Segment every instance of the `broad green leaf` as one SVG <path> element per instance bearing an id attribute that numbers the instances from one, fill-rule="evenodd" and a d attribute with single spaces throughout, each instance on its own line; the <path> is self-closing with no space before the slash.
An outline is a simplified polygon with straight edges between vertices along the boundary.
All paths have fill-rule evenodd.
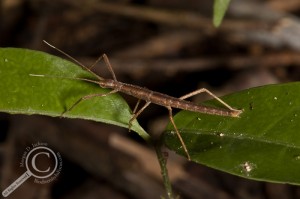
<path id="1" fill-rule="evenodd" d="M 100 88 L 97 84 L 77 80 L 49 77 L 41 77 L 31 76 L 31 74 L 73 78 L 72 77 L 86 78 L 96 80 L 94 76 L 77 65 L 63 59 L 44 53 L 32 50 L 12 48 L 0 48 L 0 111 L 13 114 L 36 114 L 52 116 L 59 116 L 76 102 L 80 98 L 91 94 L 108 92 L 108 90 Z M 95 97 L 91 99 L 83 101 L 70 111 L 64 114 L 64 117 L 73 118 L 79 118 L 93 120 L 116 125 L 128 128 L 128 122 L 131 117 L 131 111 L 128 105 L 120 95 L 114 94 L 104 97 Z M 132 129 L 145 139 L 148 139 L 148 134 L 139 125 L 136 120 L 133 124 Z"/>
<path id="2" fill-rule="evenodd" d="M 231 0 L 214 0 L 213 17 L 213 23 L 215 27 L 219 27 L 227 10 L 228 7 Z"/>
<path id="3" fill-rule="evenodd" d="M 243 91 L 223 97 L 223 100 L 234 107 L 245 110 L 239 118 L 234 118 L 208 115 L 186 111 L 179 112 L 175 117 L 175 122 L 183 138 L 193 161 L 236 175 L 251 179 L 300 185 L 300 82 L 286 84 L 272 85 L 264 86 Z M 185 155 L 170 123 L 168 129 L 163 138 L 166 145 L 171 149 L 181 154 Z M 214 99 L 205 104 L 213 106 L 220 106 Z"/>

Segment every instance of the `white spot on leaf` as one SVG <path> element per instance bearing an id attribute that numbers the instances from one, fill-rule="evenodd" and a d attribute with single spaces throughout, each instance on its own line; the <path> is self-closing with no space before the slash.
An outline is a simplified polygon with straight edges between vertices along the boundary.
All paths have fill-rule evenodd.
<path id="1" fill-rule="evenodd" d="M 224 133 L 220 133 L 219 136 L 222 137 L 226 135 Z"/>
<path id="2" fill-rule="evenodd" d="M 248 161 L 245 162 L 240 165 L 242 167 L 242 171 L 241 172 L 246 174 L 248 177 L 250 174 L 253 170 L 254 168 L 255 170 L 256 166 L 255 164 Z"/>

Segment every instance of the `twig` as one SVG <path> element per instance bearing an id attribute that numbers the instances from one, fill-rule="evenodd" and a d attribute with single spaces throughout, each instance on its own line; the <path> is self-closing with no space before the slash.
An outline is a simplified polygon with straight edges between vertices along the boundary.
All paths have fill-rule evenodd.
<path id="1" fill-rule="evenodd" d="M 85 6 L 88 7 L 87 9 L 109 14 L 113 15 L 117 15 L 135 18 L 139 20 L 145 20 L 177 27 L 183 27 L 201 30 L 202 32 L 211 33 L 217 31 L 213 26 L 210 18 L 206 18 L 196 13 L 187 11 L 177 10 L 169 10 L 157 8 L 152 8 L 141 6 L 134 6 L 126 4 L 127 5 L 122 4 L 110 3 L 99 2 L 91 4 L 87 3 L 83 6 L 81 2 L 65 0 L 68 4 L 77 7 L 81 8 Z M 243 29 L 247 30 L 251 29 L 255 30 L 259 27 L 266 27 L 266 24 L 263 22 L 259 22 L 240 20 L 230 20 L 226 19 L 220 28 L 226 30 L 239 30 Z"/>
<path id="2" fill-rule="evenodd" d="M 122 74 L 136 75 L 140 78 L 146 76 L 147 74 L 154 73 L 165 74 L 171 76 L 176 73 L 184 71 L 185 72 L 191 72 L 215 69 L 215 68 L 224 67 L 235 70 L 237 69 L 256 68 L 266 67 L 267 68 L 282 67 L 286 67 L 292 65 L 300 65 L 300 57 L 298 52 L 288 51 L 281 52 L 271 52 L 266 54 L 258 55 L 254 55 L 246 56 L 238 55 L 223 57 L 190 58 L 180 59 L 148 59 L 144 60 L 133 58 L 135 59 L 126 59 L 114 57 L 110 58 L 110 61 L 119 75 Z M 100 74 L 103 76 L 108 76 L 107 70 L 103 67 L 94 67 L 94 71 L 98 74 Z M 94 58 L 79 58 L 80 61 L 86 65 L 90 65 L 94 62 Z"/>
<path id="3" fill-rule="evenodd" d="M 157 157 L 160 165 L 162 178 L 163 178 L 164 188 L 165 186 L 166 193 L 169 199 L 174 199 L 174 195 L 173 192 L 172 187 L 168 173 L 167 164 L 166 158 L 164 156 L 162 151 L 161 150 L 161 145 L 154 144 Z"/>

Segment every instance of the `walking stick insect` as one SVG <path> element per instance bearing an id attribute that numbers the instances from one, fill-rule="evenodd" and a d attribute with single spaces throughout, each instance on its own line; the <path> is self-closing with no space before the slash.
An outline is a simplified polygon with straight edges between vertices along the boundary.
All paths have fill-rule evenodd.
<path id="1" fill-rule="evenodd" d="M 189 111 L 221 116 L 238 117 L 242 112 L 242 110 L 235 109 L 230 106 L 208 90 L 204 88 L 202 88 L 187 94 L 179 98 L 172 97 L 165 94 L 149 90 L 149 89 L 134 85 L 121 82 L 118 81 L 112 67 L 106 54 L 101 55 L 91 67 L 87 67 L 66 53 L 52 45 L 44 41 L 47 45 L 53 48 L 63 54 L 70 59 L 95 76 L 99 81 L 89 79 L 81 78 L 77 78 L 59 77 L 61 78 L 65 78 L 85 81 L 97 84 L 103 88 L 108 88 L 113 90 L 107 93 L 99 93 L 87 95 L 82 97 L 78 100 L 69 108 L 62 113 L 61 116 L 70 111 L 81 102 L 95 97 L 102 97 L 118 92 L 124 93 L 132 96 L 138 99 L 138 101 L 133 111 L 133 114 L 131 118 L 128 123 L 129 132 L 130 131 L 132 123 L 151 103 L 159 105 L 164 107 L 168 109 L 169 114 L 169 118 L 173 126 L 182 146 L 184 151 L 186 154 L 188 159 L 190 160 L 190 156 L 186 146 L 175 123 L 173 119 L 172 108 L 176 108 Z M 204 92 L 208 94 L 217 100 L 227 108 L 227 109 L 218 108 L 201 105 L 184 100 L 191 97 Z M 102 58 L 111 74 L 113 79 L 105 79 L 99 76 L 91 70 Z M 142 99 L 146 102 L 144 106 L 137 111 L 139 103 Z M 47 75 L 39 75 L 31 74 L 31 76 L 47 77 Z"/>

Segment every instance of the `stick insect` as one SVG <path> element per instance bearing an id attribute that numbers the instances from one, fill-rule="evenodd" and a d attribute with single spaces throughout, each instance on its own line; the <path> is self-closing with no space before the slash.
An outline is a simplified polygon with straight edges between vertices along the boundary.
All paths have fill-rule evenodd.
<path id="1" fill-rule="evenodd" d="M 138 101 L 134 108 L 132 116 L 128 123 L 129 132 L 131 128 L 132 123 L 151 103 L 159 105 L 164 107 L 168 109 L 169 114 L 169 118 L 175 130 L 177 136 L 179 140 L 188 159 L 191 160 L 190 155 L 184 142 L 176 125 L 174 121 L 172 112 L 172 108 L 174 108 L 207 114 L 223 116 L 234 117 L 238 117 L 242 112 L 242 110 L 235 109 L 230 106 L 208 90 L 204 88 L 199 89 L 178 98 L 172 97 L 168 95 L 150 90 L 139 86 L 125 83 L 118 81 L 112 67 L 106 54 L 101 55 L 92 66 L 88 67 L 84 65 L 77 60 L 66 53 L 45 41 L 44 41 L 47 45 L 54 49 L 58 51 L 70 59 L 95 76 L 98 80 L 94 80 L 82 78 L 67 78 L 72 79 L 85 81 L 97 84 L 102 88 L 106 88 L 113 89 L 107 93 L 102 94 L 97 93 L 84 96 L 79 99 L 69 108 L 64 111 L 61 115 L 62 116 L 67 112 L 71 111 L 75 107 L 81 102 L 95 97 L 103 97 L 115 93 L 119 92 L 127 94 L 132 96 L 138 99 Z M 218 108 L 201 105 L 185 100 L 190 97 L 194 96 L 201 93 L 206 93 L 213 97 L 226 107 L 227 109 Z M 113 79 L 105 79 L 99 76 L 91 70 L 102 58 L 111 74 Z M 145 102 L 144 106 L 138 110 L 138 107 L 141 100 L 144 100 Z M 34 76 L 46 77 L 48 75 L 38 75 L 30 74 Z"/>

